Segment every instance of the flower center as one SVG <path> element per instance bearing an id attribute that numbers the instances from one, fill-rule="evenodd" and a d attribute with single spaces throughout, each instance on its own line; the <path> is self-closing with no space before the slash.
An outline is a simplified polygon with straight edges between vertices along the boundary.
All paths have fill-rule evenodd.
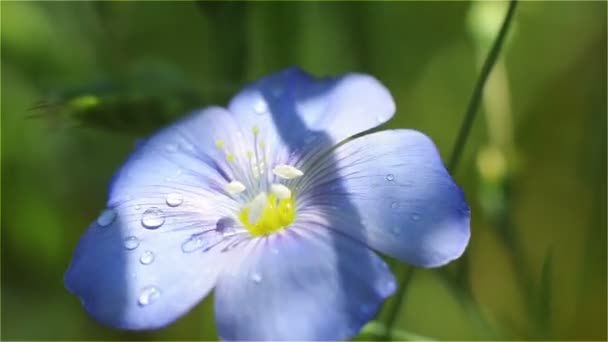
<path id="1" fill-rule="evenodd" d="M 286 186 L 291 180 L 302 176 L 303 172 L 292 165 L 282 164 L 269 165 L 268 161 L 272 159 L 268 147 L 263 140 L 259 141 L 259 129 L 255 126 L 252 130 L 254 139 L 253 144 L 253 149 L 240 148 L 230 151 L 221 139 L 216 141 L 217 147 L 224 151 L 229 168 L 234 178 L 224 186 L 224 190 L 233 197 L 245 204 L 236 215 L 239 220 L 252 236 L 259 236 L 271 234 L 287 227 L 295 220 L 296 213 L 295 202 L 295 194 Z"/>
<path id="2" fill-rule="evenodd" d="M 261 193 L 257 196 L 237 214 L 241 222 L 253 236 L 267 235 L 285 228 L 293 222 L 296 214 L 294 202 L 294 196 L 290 196 L 286 198 L 281 199 L 274 193 L 267 194 Z"/>

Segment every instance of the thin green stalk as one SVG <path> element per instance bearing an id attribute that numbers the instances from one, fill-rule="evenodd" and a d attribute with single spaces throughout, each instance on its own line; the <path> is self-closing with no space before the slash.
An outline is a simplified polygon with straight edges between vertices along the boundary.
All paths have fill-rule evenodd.
<path id="1" fill-rule="evenodd" d="M 486 58 L 472 94 L 465 113 L 463 122 L 460 128 L 448 165 L 450 172 L 454 173 L 461 157 L 463 151 L 476 115 L 479 110 L 480 103 L 483 95 L 483 91 L 492 70 L 498 59 L 499 54 L 504 44 L 504 41 L 511 25 L 517 4 L 518 0 L 511 0 L 506 14 L 499 32 L 495 40 L 493 45 Z M 415 271 L 406 269 L 399 275 L 399 284 L 401 284 L 395 295 L 395 300 L 388 315 L 386 327 L 388 332 L 386 337 L 390 339 L 391 332 L 406 297 L 406 291 Z"/>
<path id="2" fill-rule="evenodd" d="M 448 168 L 453 174 L 457 166 L 464 148 L 476 115 L 479 110 L 479 106 L 483 95 L 483 91 L 493 68 L 497 61 L 500 52 L 502 48 L 516 9 L 518 0 L 511 0 L 505 18 L 495 41 L 488 55 L 485 60 L 480 74 L 471 97 L 458 135 L 448 164 Z"/>
<path id="3" fill-rule="evenodd" d="M 399 338 L 393 334 L 394 329 L 394 325 L 398 316 L 401 306 L 400 304 L 403 302 L 407 291 L 400 289 L 405 289 L 409 287 L 414 274 L 414 269 L 406 268 L 403 273 L 402 273 L 398 284 L 400 285 L 395 296 L 394 301 L 394 305 L 390 307 L 390 311 L 387 318 L 386 323 L 386 336 L 388 340 L 392 340 L 395 337 Z"/>

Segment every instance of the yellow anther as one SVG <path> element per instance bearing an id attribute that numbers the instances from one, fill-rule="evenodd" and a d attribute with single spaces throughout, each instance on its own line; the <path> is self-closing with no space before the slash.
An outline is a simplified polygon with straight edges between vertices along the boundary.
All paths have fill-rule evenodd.
<path id="1" fill-rule="evenodd" d="M 260 146 L 263 150 L 266 146 L 265 141 L 263 140 L 261 140 L 260 142 Z"/>
<path id="2" fill-rule="evenodd" d="M 263 196 L 258 195 L 253 201 L 240 212 L 238 216 L 241 222 L 253 236 L 257 236 L 268 235 L 286 228 L 294 221 L 296 213 L 295 206 L 295 200 L 293 196 L 285 199 L 278 199 L 274 193 Z M 266 203 L 256 203 L 265 198 Z M 250 210 L 253 216 L 250 221 Z"/>
<path id="3" fill-rule="evenodd" d="M 259 133 L 259 128 L 256 126 L 255 125 L 252 129 L 253 134 L 256 135 Z"/>
<path id="4" fill-rule="evenodd" d="M 229 162 L 234 162 L 236 158 L 234 154 L 231 153 L 227 155 L 226 158 Z"/>
<path id="5" fill-rule="evenodd" d="M 246 151 L 246 155 L 249 160 L 251 160 L 253 156 L 253 152 L 251 151 Z"/>
<path id="6" fill-rule="evenodd" d="M 216 139 L 216 144 L 217 148 L 222 149 L 223 149 L 224 145 L 224 141 L 222 139 L 218 139 L 217 141 Z"/>

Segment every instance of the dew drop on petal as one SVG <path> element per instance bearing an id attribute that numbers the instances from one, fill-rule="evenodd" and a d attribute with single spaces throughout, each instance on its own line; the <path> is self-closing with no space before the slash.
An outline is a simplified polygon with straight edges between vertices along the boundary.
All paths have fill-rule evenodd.
<path id="1" fill-rule="evenodd" d="M 139 260 L 141 264 L 145 265 L 149 265 L 150 264 L 154 261 L 155 257 L 153 252 L 149 251 L 146 251 L 142 253 Z"/>
<path id="2" fill-rule="evenodd" d="M 166 200 L 167 205 L 171 207 L 176 207 L 182 204 L 183 202 L 183 195 L 179 193 L 171 193 L 167 195 Z"/>
<path id="3" fill-rule="evenodd" d="M 159 289 L 157 287 L 153 286 L 148 286 L 144 288 L 143 288 L 138 299 L 138 304 L 141 306 L 145 306 L 150 304 L 157 300 L 159 298 L 160 298 L 161 293 Z"/>
<path id="4" fill-rule="evenodd" d="M 117 215 L 115 210 L 113 209 L 105 209 L 100 215 L 97 219 L 97 224 L 102 227 L 105 227 L 111 224 L 115 220 Z"/>
<path id="5" fill-rule="evenodd" d="M 394 175 L 392 174 L 387 174 L 386 176 L 386 180 L 390 182 L 394 181 Z"/>
<path id="6" fill-rule="evenodd" d="M 229 217 L 222 217 L 216 222 L 216 226 L 215 230 L 225 236 L 229 236 L 233 234 L 235 229 L 234 230 L 235 220 Z"/>
<path id="7" fill-rule="evenodd" d="M 271 89 L 271 94 L 276 98 L 282 97 L 284 90 L 282 86 L 277 84 L 278 85 L 274 85 Z"/>
<path id="8" fill-rule="evenodd" d="M 253 273 L 251 276 L 251 280 L 256 283 L 260 283 L 262 280 L 262 276 L 258 273 Z"/>
<path id="9" fill-rule="evenodd" d="M 172 143 L 165 145 L 165 150 L 170 153 L 176 152 L 178 148 L 177 144 Z"/>
<path id="10" fill-rule="evenodd" d="M 187 239 L 181 246 L 181 248 L 184 253 L 191 253 L 206 247 L 205 238 L 204 240 L 203 236 L 198 235 L 194 235 Z"/>
<path id="11" fill-rule="evenodd" d="M 125 249 L 129 250 L 133 250 L 137 248 L 138 247 L 140 243 L 138 238 L 134 236 L 129 236 L 124 239 L 124 245 Z"/>
<path id="12" fill-rule="evenodd" d="M 396 284 L 394 280 L 388 280 L 382 284 L 380 289 L 380 293 L 381 291 L 383 297 L 385 297 L 391 295 L 396 289 Z"/>
<path id="13" fill-rule="evenodd" d="M 317 138 L 318 137 L 314 134 L 312 134 L 305 138 L 305 144 L 309 145 L 310 144 L 314 142 Z"/>
<path id="14" fill-rule="evenodd" d="M 254 111 L 259 115 L 265 114 L 268 110 L 268 105 L 263 101 L 261 100 L 254 105 Z"/>
<path id="15" fill-rule="evenodd" d="M 373 306 L 369 304 L 362 304 L 360 308 L 362 314 L 367 315 L 373 312 Z"/>
<path id="16" fill-rule="evenodd" d="M 146 209 L 142 215 L 141 222 L 144 227 L 150 229 L 156 229 L 163 225 L 165 221 L 165 217 L 163 211 L 156 207 L 152 207 L 147 209 Z"/>

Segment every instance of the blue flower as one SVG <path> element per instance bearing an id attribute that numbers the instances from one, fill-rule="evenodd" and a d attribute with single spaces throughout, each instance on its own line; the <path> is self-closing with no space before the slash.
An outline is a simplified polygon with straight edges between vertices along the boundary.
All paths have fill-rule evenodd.
<path id="1" fill-rule="evenodd" d="M 438 267 L 460 256 L 468 243 L 470 214 L 464 195 L 447 172 L 431 139 L 418 132 L 404 129 L 384 131 L 351 138 L 391 119 L 395 109 L 391 95 L 375 78 L 357 73 L 334 78 L 317 79 L 294 67 L 269 76 L 249 85 L 232 99 L 227 108 L 210 107 L 191 114 L 142 143 L 113 178 L 106 209 L 81 238 L 65 278 L 67 288 L 80 298 L 87 311 L 98 321 L 114 327 L 139 330 L 165 327 L 187 312 L 215 288 L 215 316 L 220 337 L 229 340 L 332 340 L 353 337 L 374 315 L 382 301 L 393 293 L 397 284 L 387 266 L 373 250 L 421 267 Z"/>

